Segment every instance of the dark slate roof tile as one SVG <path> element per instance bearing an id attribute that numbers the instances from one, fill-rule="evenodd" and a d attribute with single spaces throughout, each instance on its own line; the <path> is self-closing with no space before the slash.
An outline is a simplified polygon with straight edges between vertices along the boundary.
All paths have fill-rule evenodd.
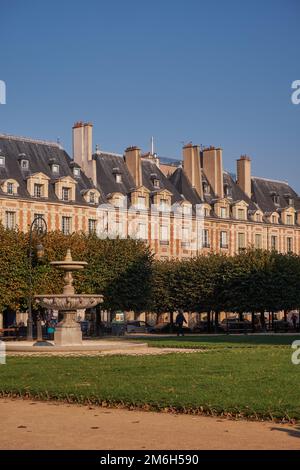
<path id="1" fill-rule="evenodd" d="M 82 204 L 86 204 L 80 192 L 84 189 L 90 189 L 94 187 L 90 179 L 82 172 L 80 177 L 74 178 L 72 170 L 70 166 L 72 161 L 67 153 L 58 144 L 47 142 L 12 136 L 0 135 L 0 149 L 6 160 L 5 169 L 0 168 L 0 179 L 12 178 L 18 181 L 19 185 L 18 194 L 23 197 L 30 198 L 27 188 L 26 178 L 35 173 L 42 172 L 50 178 L 49 191 L 49 198 L 46 200 L 59 201 L 55 193 L 53 183 L 59 178 L 69 176 L 73 178 L 77 181 L 76 190 L 76 202 Z M 25 154 L 29 161 L 29 171 L 23 171 L 20 166 L 19 159 L 19 154 Z M 50 164 L 54 161 L 59 165 L 59 175 L 53 175 Z"/>
<path id="2" fill-rule="evenodd" d="M 288 194 L 294 201 L 294 206 L 296 210 L 300 208 L 300 202 L 298 194 L 291 188 L 287 182 L 281 181 L 270 180 L 264 178 L 252 177 L 252 189 L 253 199 L 263 212 L 271 213 L 277 211 L 279 211 L 289 206 L 287 198 Z M 272 194 L 275 194 L 279 196 L 278 204 L 273 203 Z"/>

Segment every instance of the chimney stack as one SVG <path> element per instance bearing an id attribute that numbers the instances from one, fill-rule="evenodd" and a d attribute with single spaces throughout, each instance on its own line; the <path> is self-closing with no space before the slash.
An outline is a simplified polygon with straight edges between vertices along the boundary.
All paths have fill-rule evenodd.
<path id="1" fill-rule="evenodd" d="M 135 186 L 138 187 L 142 185 L 142 172 L 141 153 L 140 149 L 138 147 L 132 146 L 134 147 L 128 147 L 125 151 L 125 162 L 128 168 L 128 169 L 134 180 Z"/>
<path id="2" fill-rule="evenodd" d="M 203 168 L 205 174 L 217 198 L 223 198 L 224 196 L 223 174 L 222 153 L 222 149 L 220 148 L 209 147 L 209 148 L 203 150 L 202 156 Z"/>
<path id="3" fill-rule="evenodd" d="M 249 198 L 251 198 L 251 158 L 245 155 L 242 155 L 237 161 L 237 183 L 238 185 Z"/>
<path id="4" fill-rule="evenodd" d="M 184 171 L 189 181 L 192 186 L 197 192 L 201 199 L 203 199 L 203 194 L 202 179 L 200 159 L 200 148 L 196 145 L 192 145 L 191 143 L 183 146 L 183 161 Z"/>
<path id="5" fill-rule="evenodd" d="M 79 164 L 85 174 L 90 178 L 92 178 L 94 184 L 97 185 L 96 176 L 96 167 L 95 162 L 92 157 L 92 135 L 93 125 L 90 123 L 85 123 L 81 122 L 76 122 L 73 126 L 73 158 L 76 163 Z"/>

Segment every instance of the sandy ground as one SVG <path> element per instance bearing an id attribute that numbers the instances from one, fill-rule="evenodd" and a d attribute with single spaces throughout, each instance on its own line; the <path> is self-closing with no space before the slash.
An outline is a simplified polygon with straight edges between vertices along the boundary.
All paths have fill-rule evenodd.
<path id="1" fill-rule="evenodd" d="M 52 402 L 46 403 L 17 399 L 0 399 L 1 430 L 0 439 L 0 449 L 97 449 L 101 450 L 144 449 L 245 449 L 300 449 L 300 426 L 282 425 L 269 422 L 234 421 L 219 418 L 133 411 L 73 405 Z"/>
<path id="2" fill-rule="evenodd" d="M 209 352 L 209 350 L 194 349 L 172 348 L 154 348 L 156 347 L 144 348 L 141 347 L 139 348 L 118 349 L 98 351 L 76 351 L 70 352 L 66 351 L 56 352 L 47 351 L 45 352 L 41 352 L 7 351 L 7 356 L 30 356 L 34 357 L 39 356 L 69 356 L 73 357 L 86 356 L 95 356 L 118 355 L 131 355 L 135 356 L 144 355 L 157 355 L 172 354 L 176 353 L 181 354 L 183 353 L 186 354 L 204 352 Z"/>

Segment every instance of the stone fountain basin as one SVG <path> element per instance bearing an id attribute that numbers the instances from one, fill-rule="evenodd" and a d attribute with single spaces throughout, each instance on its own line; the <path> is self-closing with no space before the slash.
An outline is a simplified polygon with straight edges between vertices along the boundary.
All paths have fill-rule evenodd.
<path id="1" fill-rule="evenodd" d="M 63 311 L 73 311 L 79 309 L 86 309 L 94 307 L 99 304 L 103 302 L 103 295 L 77 294 L 68 295 L 62 294 L 56 295 L 38 295 L 34 296 L 35 301 L 40 305 L 48 309 Z"/>

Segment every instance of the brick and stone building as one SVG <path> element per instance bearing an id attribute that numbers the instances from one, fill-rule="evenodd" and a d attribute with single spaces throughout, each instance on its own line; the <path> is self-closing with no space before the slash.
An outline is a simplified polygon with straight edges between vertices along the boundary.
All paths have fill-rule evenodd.
<path id="1" fill-rule="evenodd" d="M 46 218 L 49 230 L 61 230 L 65 233 L 76 231 L 90 232 L 95 230 L 101 236 L 136 237 L 145 240 L 158 258 L 165 259 L 189 257 L 199 253 L 218 252 L 233 254 L 242 249 L 250 246 L 300 254 L 300 198 L 287 182 L 251 176 L 251 158 L 242 155 L 237 161 L 237 178 L 224 170 L 222 160 L 222 148 L 203 148 L 192 144 L 184 145 L 182 161 L 167 160 L 150 153 L 143 155 L 138 147 L 128 147 L 122 155 L 97 150 L 93 152 L 92 134 L 93 126 L 89 123 L 78 122 L 73 127 L 73 154 L 72 159 L 59 144 L 8 135 L 0 135 L 0 220 L 4 226 L 27 231 L 33 218 L 39 214 Z"/>

